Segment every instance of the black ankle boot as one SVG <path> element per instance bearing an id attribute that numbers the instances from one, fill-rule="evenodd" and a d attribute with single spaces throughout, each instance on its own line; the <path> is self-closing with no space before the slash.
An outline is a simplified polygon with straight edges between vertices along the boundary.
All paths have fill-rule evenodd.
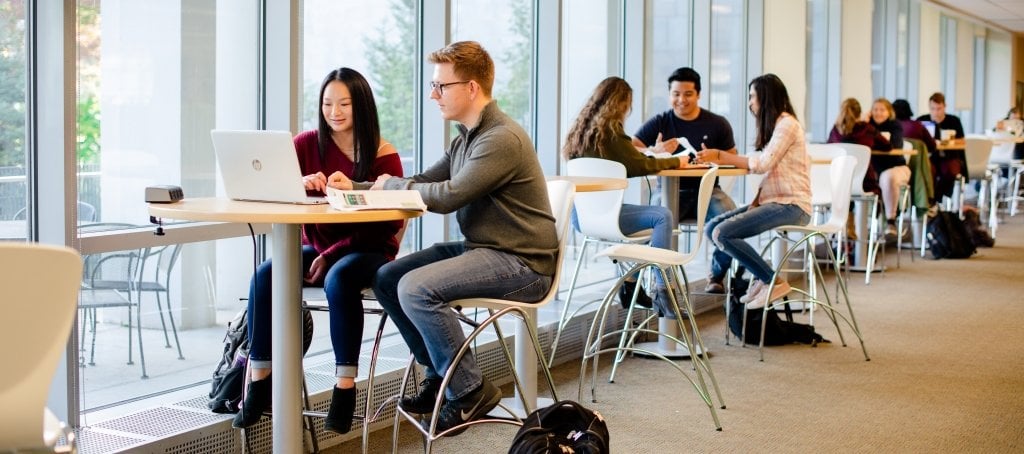
<path id="1" fill-rule="evenodd" d="M 328 431 L 343 434 L 347 433 L 351 430 L 356 398 L 356 388 L 340 388 L 334 387 L 330 407 L 324 425 L 324 429 Z"/>
<path id="2" fill-rule="evenodd" d="M 235 428 L 245 428 L 253 426 L 258 422 L 262 415 L 271 406 L 272 392 L 271 377 L 269 376 L 264 379 L 250 382 L 247 386 L 245 396 L 242 403 L 241 408 L 234 418 L 232 425 Z"/>

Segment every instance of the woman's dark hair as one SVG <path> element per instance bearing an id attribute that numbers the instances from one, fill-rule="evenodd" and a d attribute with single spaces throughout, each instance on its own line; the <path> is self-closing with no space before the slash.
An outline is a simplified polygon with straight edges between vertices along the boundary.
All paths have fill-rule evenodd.
<path id="1" fill-rule="evenodd" d="M 348 89 L 351 97 L 354 144 L 354 157 L 355 161 L 354 172 L 351 178 L 355 181 L 364 181 L 369 177 L 370 171 L 376 156 L 380 141 L 380 130 L 377 110 L 371 88 L 366 80 L 358 71 L 345 67 L 331 71 L 324 79 L 320 89 L 319 103 L 322 103 L 325 90 L 328 84 L 334 81 L 342 82 Z M 332 132 L 323 114 L 323 109 L 318 107 L 318 147 L 321 163 L 325 163 L 327 151 L 332 140 L 331 136 Z"/>
<path id="2" fill-rule="evenodd" d="M 1009 109 L 1004 119 L 1010 119 L 1014 113 L 1017 113 L 1020 117 L 1021 111 L 1018 107 L 1014 106 Z"/>
<path id="3" fill-rule="evenodd" d="M 753 88 L 760 106 L 755 118 L 757 130 L 754 146 L 756 150 L 763 150 L 772 137 L 776 121 L 784 113 L 788 113 L 796 119 L 796 115 L 784 84 L 776 75 L 769 73 L 755 78 L 749 83 L 748 88 Z"/>
<path id="4" fill-rule="evenodd" d="M 913 116 L 913 112 L 907 100 L 901 99 L 895 99 L 892 104 L 895 114 L 896 120 L 910 120 Z"/>

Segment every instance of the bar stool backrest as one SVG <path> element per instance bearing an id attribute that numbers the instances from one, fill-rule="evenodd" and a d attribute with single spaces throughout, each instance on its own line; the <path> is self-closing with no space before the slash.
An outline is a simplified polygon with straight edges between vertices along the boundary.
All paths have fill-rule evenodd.
<path id="1" fill-rule="evenodd" d="M 70 248 L 28 243 L 2 243 L 0 247 L 0 286 L 4 293 L 3 300 L 6 311 L 0 319 L 0 351 L 5 363 L 4 371 L 0 376 L 0 442 L 0 452 L 30 450 L 54 446 L 56 439 L 45 439 L 45 422 L 53 418 L 46 405 L 50 384 L 68 340 L 75 314 L 82 270 L 82 261 L 78 252 Z"/>
<path id="2" fill-rule="evenodd" d="M 965 138 L 965 155 L 967 163 L 967 175 L 969 179 L 978 180 L 985 178 L 989 160 L 993 147 L 993 141 L 988 138 L 981 136 L 969 136 Z"/>
<path id="3" fill-rule="evenodd" d="M 830 165 L 830 171 L 832 206 L 829 219 L 824 225 L 845 229 L 849 212 L 849 206 L 851 198 L 851 189 L 857 163 L 852 156 L 841 156 L 834 159 Z"/>
<path id="4" fill-rule="evenodd" d="M 853 173 L 853 177 L 851 183 L 851 196 L 864 196 L 863 184 L 864 178 L 867 172 L 870 161 L 870 155 L 871 151 L 869 147 L 860 144 L 836 143 L 832 145 L 839 146 L 846 150 L 846 155 L 853 156 L 856 160 L 856 166 Z"/>
<path id="5" fill-rule="evenodd" d="M 621 232 L 618 221 L 624 195 L 624 189 L 602 191 L 595 191 L 576 194 L 574 205 L 580 232 L 589 237 L 605 240 L 620 241 L 627 241 L 628 237 Z M 567 175 L 572 176 L 606 177 L 626 179 L 626 169 L 620 162 L 598 158 L 576 158 L 567 161 Z"/>

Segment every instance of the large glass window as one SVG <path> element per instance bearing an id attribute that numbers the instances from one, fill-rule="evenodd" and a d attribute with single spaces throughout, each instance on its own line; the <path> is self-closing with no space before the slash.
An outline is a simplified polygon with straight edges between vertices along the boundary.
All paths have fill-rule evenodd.
<path id="1" fill-rule="evenodd" d="M 653 0 L 649 5 L 651 10 L 647 12 L 648 25 L 645 29 L 645 41 L 648 57 L 645 61 L 644 108 L 643 116 L 644 120 L 669 108 L 667 99 L 668 87 L 666 81 L 669 75 L 679 67 L 692 66 L 691 44 L 693 25 L 691 1 Z"/>
<path id="2" fill-rule="evenodd" d="M 533 2 L 526 0 L 485 0 L 453 0 L 452 5 L 452 41 L 471 40 L 477 41 L 488 51 L 495 63 L 495 80 L 492 95 L 504 112 L 524 126 L 531 135 L 530 125 L 532 124 L 531 99 L 533 87 L 531 77 L 534 21 L 533 14 Z"/>
<path id="3" fill-rule="evenodd" d="M 608 2 L 594 2 L 587 0 L 570 0 L 563 2 L 562 23 L 563 31 L 561 35 L 563 40 L 561 83 L 562 96 L 560 101 L 562 124 L 560 145 L 564 144 L 564 135 L 568 133 L 580 110 L 599 82 L 612 73 L 608 51 L 608 41 L 613 35 L 609 30 L 609 17 Z M 595 40 L 604 40 L 596 44 Z"/>
<path id="4" fill-rule="evenodd" d="M 806 132 L 810 141 L 815 142 L 825 142 L 831 125 L 828 112 L 829 94 L 828 78 L 826 76 L 829 72 L 829 0 L 807 0 L 807 44 L 806 48 L 807 86 L 805 113 L 803 120 L 806 125 Z"/>
<path id="5" fill-rule="evenodd" d="M 26 5 L 24 0 L 0 0 L 0 240 L 23 240 L 27 238 L 26 149 L 26 77 L 27 73 L 26 58 Z"/>
<path id="6" fill-rule="evenodd" d="M 76 79 L 79 230 L 87 263 L 80 308 L 80 366 L 76 385 L 84 425 L 135 410 L 130 404 L 153 406 L 152 398 L 208 380 L 218 357 L 225 324 L 242 306 L 252 268 L 253 249 L 248 238 L 194 242 L 172 227 L 164 237 L 153 236 L 143 195 L 145 186 L 164 184 L 180 185 L 188 198 L 217 195 L 217 173 L 210 135 L 211 128 L 256 129 L 258 116 L 255 84 L 257 16 L 254 9 L 231 7 L 218 16 L 218 2 L 151 2 L 80 0 L 76 2 L 77 27 Z M 137 292 L 139 280 L 156 281 L 167 290 Z M 160 247 L 165 243 L 185 242 L 179 252 L 175 246 Z"/>
<path id="7" fill-rule="evenodd" d="M 382 138 L 393 144 L 401 156 L 405 175 L 415 174 L 417 154 L 414 148 L 414 104 L 415 69 L 418 62 L 415 45 L 417 41 L 416 2 L 412 0 L 394 0 L 387 2 L 368 2 L 356 0 L 306 0 L 303 4 L 301 67 L 302 71 L 301 130 L 316 129 L 320 107 L 319 92 L 323 79 L 330 71 L 342 67 L 349 67 L 359 72 L 370 82 L 378 111 Z M 402 254 L 412 250 L 416 236 L 408 233 L 403 237 Z M 345 36 L 343 42 L 338 39 L 339 18 L 344 18 Z M 412 221 L 406 231 L 415 231 L 419 221 Z"/>
<path id="8" fill-rule="evenodd" d="M 742 133 L 745 129 L 747 110 L 747 80 L 745 80 L 747 55 L 745 43 L 746 35 L 738 31 L 746 29 L 746 20 L 743 0 L 713 0 L 711 10 L 710 73 L 702 84 L 702 97 L 706 97 L 709 104 L 709 110 L 725 117 L 729 120 L 737 137 L 737 150 L 742 153 L 745 147 Z"/>

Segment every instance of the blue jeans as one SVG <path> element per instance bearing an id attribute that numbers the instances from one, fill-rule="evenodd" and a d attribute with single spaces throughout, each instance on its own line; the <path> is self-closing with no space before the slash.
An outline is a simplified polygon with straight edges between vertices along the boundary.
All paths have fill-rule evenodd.
<path id="1" fill-rule="evenodd" d="M 705 222 L 710 223 L 715 217 L 736 209 L 736 203 L 720 187 L 715 186 L 710 199 Z M 720 249 L 715 247 L 712 256 L 710 273 L 713 280 L 721 281 L 730 267 L 732 257 Z M 686 189 L 680 191 L 679 211 L 681 220 L 688 217 L 692 219 L 695 215 L 698 191 Z"/>
<path id="2" fill-rule="evenodd" d="M 354 252 L 344 256 L 331 266 L 325 275 L 323 284 L 329 307 L 330 330 L 336 365 L 336 377 L 357 377 L 359 355 L 362 342 L 363 320 L 362 290 L 371 286 L 377 269 L 389 260 L 381 253 Z M 251 281 L 248 304 L 248 327 L 250 346 L 250 359 L 255 368 L 269 368 L 271 364 L 271 330 L 272 260 L 267 260 L 260 265 Z M 310 246 L 302 246 L 302 273 L 309 269 L 312 262 L 319 254 Z"/>
<path id="3" fill-rule="evenodd" d="M 748 205 L 730 211 L 717 216 L 708 223 L 706 231 L 709 238 L 719 249 L 737 260 L 759 280 L 765 283 L 771 282 L 774 270 L 745 239 L 782 225 L 806 225 L 811 217 L 797 205 L 769 203 L 752 208 Z"/>
<path id="4" fill-rule="evenodd" d="M 465 338 L 462 326 L 448 302 L 460 299 L 477 297 L 505 299 L 522 302 L 540 301 L 552 285 L 552 278 L 537 273 L 525 265 L 514 255 L 486 248 L 467 249 L 463 242 L 439 243 L 386 264 L 379 269 L 374 290 L 379 302 L 394 322 L 418 363 L 424 365 L 427 378 L 437 378 L 446 373 Z M 482 374 L 470 352 L 457 365 L 445 394 L 450 399 L 459 399 L 482 385 Z"/>
<path id="5" fill-rule="evenodd" d="M 674 225 L 671 211 L 663 206 L 653 205 L 644 205 L 622 204 L 619 219 L 619 228 L 622 233 L 628 235 L 647 229 L 653 229 L 650 246 L 665 249 L 671 249 L 671 238 Z M 657 285 L 661 287 L 666 287 L 659 272 L 654 273 Z"/>

